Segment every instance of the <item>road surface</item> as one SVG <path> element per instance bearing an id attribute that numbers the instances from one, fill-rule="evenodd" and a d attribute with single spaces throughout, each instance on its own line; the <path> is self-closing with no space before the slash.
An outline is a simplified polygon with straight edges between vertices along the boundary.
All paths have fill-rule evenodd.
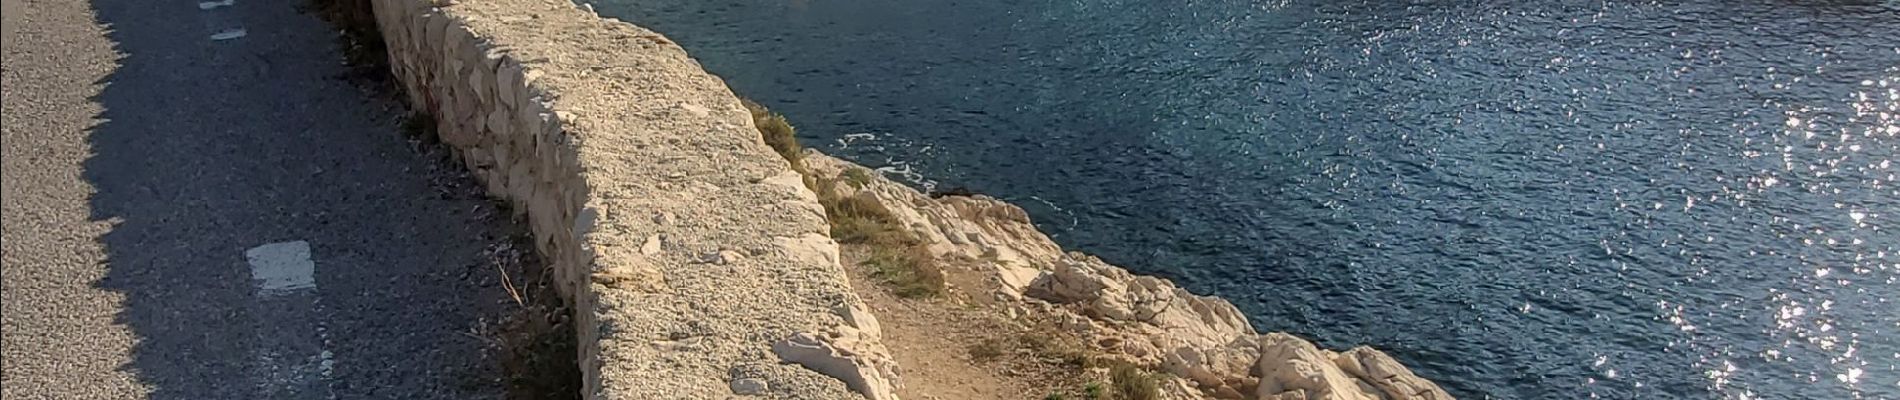
<path id="1" fill-rule="evenodd" d="M 454 187 L 441 162 L 414 150 L 395 128 L 393 102 L 375 99 L 345 80 L 329 27 L 294 6 L 302 1 L 3 0 L 0 154 L 0 315 L 3 345 L 0 397 L 7 399 L 493 398 L 500 391 L 494 362 L 484 358 L 489 324 L 512 306 L 483 252 L 506 228 L 484 216 L 496 212 L 487 202 Z"/>

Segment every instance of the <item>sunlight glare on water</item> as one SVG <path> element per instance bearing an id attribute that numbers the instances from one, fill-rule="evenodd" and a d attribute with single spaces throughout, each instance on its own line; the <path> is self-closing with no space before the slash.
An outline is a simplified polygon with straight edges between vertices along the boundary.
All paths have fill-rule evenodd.
<path id="1" fill-rule="evenodd" d="M 1474 2 L 1410 1 L 1105 0 L 944 2 L 685 0 L 599 0 L 601 13 L 649 26 L 678 41 L 737 91 L 791 117 L 807 144 L 920 182 L 965 187 L 1019 203 L 1061 243 L 1235 302 L 1262 331 L 1291 331 L 1335 348 L 1370 343 L 1466 399 L 1900 399 L 1900 213 L 1900 3 L 1867 1 Z"/>

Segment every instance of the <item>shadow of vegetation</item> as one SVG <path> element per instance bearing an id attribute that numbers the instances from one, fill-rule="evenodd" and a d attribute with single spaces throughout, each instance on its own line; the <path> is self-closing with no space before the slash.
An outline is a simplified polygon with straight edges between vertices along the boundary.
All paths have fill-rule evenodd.
<path id="1" fill-rule="evenodd" d="M 334 45 L 336 33 L 289 2 L 240 2 L 205 10 L 190 3 L 125 0 L 91 0 L 98 19 L 122 56 L 95 99 L 105 109 L 87 136 L 94 155 L 85 161 L 83 176 L 96 190 L 90 201 L 93 219 L 114 222 L 113 230 L 100 239 L 107 252 L 106 277 L 96 285 L 126 296 L 117 320 L 140 336 L 128 369 L 150 388 L 153 399 L 259 398 L 267 375 L 283 365 L 256 355 L 278 335 L 306 336 L 335 363 L 323 374 L 320 393 L 298 393 L 299 398 L 481 399 L 502 397 L 495 328 L 512 306 L 491 257 L 492 245 L 513 236 L 505 218 L 442 160 L 395 133 L 397 107 L 389 99 L 370 99 L 352 84 Z M 255 294 L 244 251 L 265 243 L 308 241 L 318 283 L 306 311 L 269 309 Z M 217 41 L 211 35 L 240 30 L 244 35 Z M 305 323 L 317 326 L 317 332 L 288 331 Z"/>

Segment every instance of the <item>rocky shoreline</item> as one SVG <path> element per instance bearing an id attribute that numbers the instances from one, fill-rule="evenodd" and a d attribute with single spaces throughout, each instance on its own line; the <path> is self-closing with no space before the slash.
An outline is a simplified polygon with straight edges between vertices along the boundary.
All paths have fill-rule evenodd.
<path id="1" fill-rule="evenodd" d="M 1333 353 L 1286 334 L 1258 334 L 1227 301 L 1192 294 L 1163 279 L 1139 276 L 1081 253 L 1063 252 L 1015 206 L 979 195 L 930 197 L 855 164 L 799 149 L 784 118 L 746 106 L 677 45 L 657 33 L 597 14 L 563 0 L 497 0 L 493 1 L 375 0 L 357 2 L 355 12 L 373 18 L 392 72 L 418 116 L 418 133 L 438 139 L 529 228 L 555 290 L 570 307 L 583 398 L 899 398 L 1063 398 L 1047 384 L 994 381 L 1025 376 L 984 370 L 995 348 L 954 349 L 990 331 L 948 339 L 957 322 L 1006 321 L 998 326 L 1020 336 L 1033 320 L 1036 336 L 1012 337 L 1046 368 L 1044 377 L 1088 377 L 1087 399 L 1449 399 L 1445 392 L 1373 348 Z M 958 397 L 959 387 L 1039 389 Z M 906 306 L 937 313 L 886 313 Z M 967 373 L 944 380 L 942 368 Z M 901 366 L 899 359 L 934 356 Z"/>
<path id="2" fill-rule="evenodd" d="M 1087 345 L 1092 354 L 1162 372 L 1158 393 L 1165 399 L 1337 399 L 1341 400 L 1410 399 L 1436 400 L 1453 398 L 1436 384 L 1420 377 L 1383 352 L 1364 346 L 1341 352 L 1321 349 L 1308 341 L 1285 333 L 1258 333 L 1232 304 L 1221 298 L 1195 295 L 1162 278 L 1138 275 L 1080 252 L 1066 252 L 1034 226 L 1023 208 L 983 195 L 927 195 L 858 165 L 806 149 L 801 162 L 823 198 L 848 199 L 860 204 L 877 204 L 933 259 L 930 265 L 979 278 L 952 289 L 967 295 L 970 301 L 1004 314 L 1005 318 L 1049 320 Z"/>

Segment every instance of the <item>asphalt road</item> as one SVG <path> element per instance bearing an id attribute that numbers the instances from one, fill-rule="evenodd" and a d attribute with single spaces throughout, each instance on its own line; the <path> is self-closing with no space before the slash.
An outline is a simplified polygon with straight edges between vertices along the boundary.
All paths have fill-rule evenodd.
<path id="1" fill-rule="evenodd" d="M 488 325 L 512 306 L 483 252 L 506 228 L 487 217 L 496 211 L 446 172 L 443 162 L 416 151 L 395 128 L 393 102 L 374 99 L 344 79 L 328 26 L 294 8 L 299 1 L 234 0 L 227 5 L 181 1 L 115 0 L 6 0 L 0 52 L 0 270 L 0 399 L 494 398 L 500 393 L 495 363 L 487 359 Z"/>

